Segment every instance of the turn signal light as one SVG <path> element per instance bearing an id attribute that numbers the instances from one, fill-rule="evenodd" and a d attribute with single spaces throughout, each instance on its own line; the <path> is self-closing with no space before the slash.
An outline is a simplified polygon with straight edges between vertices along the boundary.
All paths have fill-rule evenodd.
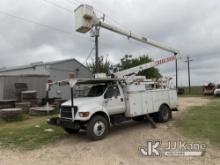
<path id="1" fill-rule="evenodd" d="M 88 117 L 90 113 L 88 112 L 80 112 L 79 115 L 81 117 Z"/>

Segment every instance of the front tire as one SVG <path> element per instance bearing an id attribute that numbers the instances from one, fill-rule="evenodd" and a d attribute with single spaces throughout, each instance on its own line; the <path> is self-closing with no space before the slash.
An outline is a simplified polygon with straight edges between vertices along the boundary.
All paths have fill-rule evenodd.
<path id="1" fill-rule="evenodd" d="M 95 141 L 96 140 L 100 140 L 106 137 L 109 131 L 109 124 L 106 118 L 102 116 L 98 115 L 96 115 L 88 122 L 87 129 L 87 135 L 90 139 Z"/>
<path id="2" fill-rule="evenodd" d="M 64 127 L 65 132 L 67 132 L 69 134 L 77 134 L 80 130 L 81 129 L 76 129 L 66 128 Z"/>

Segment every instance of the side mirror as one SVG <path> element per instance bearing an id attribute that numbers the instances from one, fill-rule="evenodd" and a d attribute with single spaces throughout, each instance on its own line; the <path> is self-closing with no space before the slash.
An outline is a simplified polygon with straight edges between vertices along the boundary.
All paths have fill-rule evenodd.
<path id="1" fill-rule="evenodd" d="M 118 95 L 118 91 L 117 87 L 114 87 L 113 90 L 113 95 L 117 100 Z"/>

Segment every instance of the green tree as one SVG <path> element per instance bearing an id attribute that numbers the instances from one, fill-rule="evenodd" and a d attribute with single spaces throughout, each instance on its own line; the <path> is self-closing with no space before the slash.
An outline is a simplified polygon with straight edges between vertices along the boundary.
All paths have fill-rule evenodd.
<path id="1" fill-rule="evenodd" d="M 111 68 L 112 68 L 112 64 L 111 63 L 106 56 L 106 58 L 102 57 L 104 56 L 99 56 L 98 61 L 98 72 L 100 73 L 104 73 L 108 74 Z M 96 73 L 96 63 L 94 59 L 93 59 L 91 63 L 87 64 L 87 66 L 91 71 L 92 73 Z"/>
<path id="2" fill-rule="evenodd" d="M 143 64 L 153 61 L 148 55 L 141 55 L 143 56 L 133 58 L 132 55 L 126 55 L 120 60 L 120 64 L 118 65 L 121 71 L 122 70 L 130 68 Z M 160 74 L 158 69 L 154 67 L 147 69 L 139 73 L 138 75 L 146 76 L 146 78 L 160 78 L 161 76 L 161 74 Z"/>

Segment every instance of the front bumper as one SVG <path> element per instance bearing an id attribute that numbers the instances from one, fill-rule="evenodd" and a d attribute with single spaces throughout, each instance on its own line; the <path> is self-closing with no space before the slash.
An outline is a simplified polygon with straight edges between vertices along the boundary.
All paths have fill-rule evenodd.
<path id="1" fill-rule="evenodd" d="M 47 122 L 49 122 L 47 123 L 51 125 L 60 126 L 65 128 L 76 129 L 80 129 L 80 122 L 78 121 L 74 121 L 66 119 L 64 119 L 57 117 L 52 117 L 54 118 L 49 118 Z"/>
<path id="2" fill-rule="evenodd" d="M 219 97 L 220 95 L 219 91 L 218 93 L 215 93 L 214 95 Z"/>

